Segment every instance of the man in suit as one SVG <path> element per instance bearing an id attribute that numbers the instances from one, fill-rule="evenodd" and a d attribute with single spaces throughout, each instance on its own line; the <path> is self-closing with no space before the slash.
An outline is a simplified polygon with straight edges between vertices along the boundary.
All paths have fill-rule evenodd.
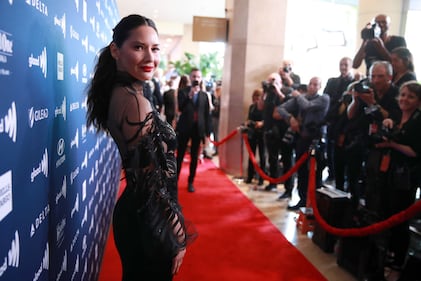
<path id="1" fill-rule="evenodd" d="M 177 150 L 177 172 L 179 176 L 189 140 L 191 140 L 190 153 L 191 157 L 189 174 L 188 179 L 188 192 L 194 192 L 195 190 L 193 184 L 196 172 L 198 157 L 200 146 L 200 141 L 204 142 L 205 138 L 210 135 L 210 112 L 208 96 L 201 88 L 202 84 L 202 72 L 197 68 L 193 68 L 190 74 L 191 86 L 189 86 L 179 92 L 177 98 L 180 115 L 176 127 L 178 147 Z"/>

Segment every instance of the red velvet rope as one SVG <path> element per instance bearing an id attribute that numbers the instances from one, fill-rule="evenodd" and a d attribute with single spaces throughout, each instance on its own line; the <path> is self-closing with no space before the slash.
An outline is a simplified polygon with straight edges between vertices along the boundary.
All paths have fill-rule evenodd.
<path id="1" fill-rule="evenodd" d="M 218 146 L 224 143 L 234 136 L 238 133 L 238 129 L 233 130 L 229 135 L 228 135 L 220 141 L 217 142 L 209 139 L 210 142 L 216 146 Z"/>
<path id="2" fill-rule="evenodd" d="M 341 236 L 365 236 L 378 233 L 382 231 L 397 225 L 404 222 L 408 220 L 416 215 L 421 213 L 421 200 L 415 203 L 408 208 L 390 217 L 386 220 L 381 221 L 368 226 L 363 227 L 359 228 L 349 228 L 347 229 L 334 227 L 328 224 L 320 214 L 317 205 L 311 202 L 316 202 L 316 177 L 315 173 L 316 167 L 316 160 L 314 155 L 311 155 L 310 159 L 309 182 L 309 188 L 308 190 L 309 194 L 308 199 L 310 199 L 307 205 L 313 208 L 313 213 L 317 221 L 322 228 L 328 232 L 334 235 Z"/>
<path id="3" fill-rule="evenodd" d="M 242 136 L 246 146 L 250 159 L 251 160 L 254 167 L 257 172 L 263 179 L 267 180 L 271 183 L 275 184 L 283 182 L 293 175 L 299 168 L 307 159 L 309 155 L 308 151 L 302 155 L 296 162 L 294 166 L 280 177 L 276 178 L 269 177 L 260 167 L 257 162 L 254 154 L 250 146 L 248 139 L 247 134 L 243 133 Z"/>

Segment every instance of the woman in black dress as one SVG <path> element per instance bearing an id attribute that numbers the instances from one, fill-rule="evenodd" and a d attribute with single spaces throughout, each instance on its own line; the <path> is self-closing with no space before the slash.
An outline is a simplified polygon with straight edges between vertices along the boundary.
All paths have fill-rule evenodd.
<path id="1" fill-rule="evenodd" d="M 159 40 L 157 30 L 153 21 L 140 15 L 131 15 L 122 19 L 113 30 L 113 41 L 101 51 L 95 70 L 94 76 L 88 88 L 88 104 L 87 124 L 110 134 L 118 146 L 126 176 L 127 185 L 115 207 L 113 217 L 113 227 L 116 246 L 120 255 L 123 269 L 123 281 L 148 280 L 169 281 L 178 271 L 184 258 L 187 243 L 190 239 L 177 197 L 177 172 L 174 154 L 176 147 L 176 136 L 171 126 L 160 118 L 159 114 L 143 94 L 144 81 L 151 79 L 159 63 Z"/>

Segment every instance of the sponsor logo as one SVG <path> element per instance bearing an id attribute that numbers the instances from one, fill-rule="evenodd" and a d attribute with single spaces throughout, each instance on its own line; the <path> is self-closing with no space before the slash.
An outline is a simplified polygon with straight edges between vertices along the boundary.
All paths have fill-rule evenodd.
<path id="1" fill-rule="evenodd" d="M 80 103 L 78 102 L 74 102 L 70 104 L 70 112 L 71 112 L 80 108 Z"/>
<path id="2" fill-rule="evenodd" d="M 57 147 L 57 154 L 59 158 L 58 159 L 56 162 L 56 168 L 57 168 L 62 165 L 65 161 L 66 159 L 66 155 L 64 154 L 65 148 L 65 142 L 63 138 L 61 138 L 58 140 Z"/>
<path id="3" fill-rule="evenodd" d="M 34 8 L 38 11 L 46 16 L 48 16 L 48 6 L 40 0 L 25 0 L 26 4 L 33 7 Z"/>
<path id="4" fill-rule="evenodd" d="M 66 36 L 66 15 L 65 12 L 61 18 L 59 18 L 56 16 L 54 16 L 54 25 L 60 27 L 62 31 L 65 40 Z"/>
<path id="5" fill-rule="evenodd" d="M 76 169 L 72 171 L 70 175 L 71 184 L 72 186 L 75 179 L 78 175 L 80 171 L 79 167 L 80 166 L 76 167 Z"/>
<path id="6" fill-rule="evenodd" d="M 13 36 L 9 33 L 0 29 L 0 62 L 6 63 L 7 61 L 7 57 L 13 55 L 13 40 L 9 37 Z"/>
<path id="7" fill-rule="evenodd" d="M 47 243 L 41 263 L 37 271 L 36 273 L 35 271 L 34 278 L 33 277 L 32 281 L 38 281 L 41 275 L 44 270 L 47 271 L 49 270 L 49 244 Z"/>
<path id="8" fill-rule="evenodd" d="M 82 184 L 82 202 L 84 202 L 86 198 L 86 184 L 87 186 L 86 181 L 85 179 Z"/>
<path id="9" fill-rule="evenodd" d="M 87 73 L 87 66 L 88 65 L 84 64 L 82 66 L 82 75 L 81 82 L 85 84 L 88 82 Z"/>
<path id="10" fill-rule="evenodd" d="M 81 164 L 81 170 L 84 170 L 82 169 L 87 168 L 88 164 L 88 154 L 86 150 L 85 153 L 84 159 Z"/>
<path id="11" fill-rule="evenodd" d="M 56 229 L 56 246 L 59 247 L 63 243 L 64 239 L 64 232 L 66 224 L 66 219 L 64 218 L 57 224 Z"/>
<path id="12" fill-rule="evenodd" d="M 88 214 L 87 206 L 85 206 L 84 214 L 83 218 L 81 222 L 81 227 L 83 227 L 86 222 L 87 224 Z"/>
<path id="13" fill-rule="evenodd" d="M 66 198 L 67 183 L 66 176 L 64 176 L 61 188 L 59 192 L 56 196 L 56 204 L 57 206 L 58 202 L 61 197 Z"/>
<path id="14" fill-rule="evenodd" d="M 78 228 L 72 240 L 70 247 L 70 251 L 73 252 L 74 247 L 77 241 L 80 234 L 80 232 Z"/>
<path id="15" fill-rule="evenodd" d="M 0 176 L 0 222 L 13 210 L 12 189 L 12 171 L 10 170 L 5 173 L 1 175 Z"/>
<path id="16" fill-rule="evenodd" d="M 86 35 L 84 39 L 81 40 L 82 45 L 85 49 L 85 52 L 88 53 L 88 45 L 89 47 L 88 39 L 88 35 Z"/>
<path id="17" fill-rule="evenodd" d="M 87 246 L 87 236 L 86 233 L 83 237 L 82 242 L 82 257 L 86 254 Z"/>
<path id="18" fill-rule="evenodd" d="M 64 55 L 62 53 L 58 52 L 57 53 L 57 80 L 64 80 Z"/>
<path id="19" fill-rule="evenodd" d="M 38 215 L 35 219 L 35 221 L 31 224 L 30 237 L 32 237 L 34 236 L 36 231 L 40 226 L 46 219 L 48 216 L 50 211 L 50 207 L 49 204 L 44 207 L 44 208 Z"/>
<path id="20" fill-rule="evenodd" d="M 44 78 L 46 78 L 47 74 L 47 52 L 46 47 L 44 47 L 40 55 L 36 56 L 35 58 L 32 52 L 30 56 L 28 59 L 29 68 L 32 68 L 32 66 L 36 66 L 40 68 L 43 74 Z"/>
<path id="21" fill-rule="evenodd" d="M 12 5 L 13 5 L 13 0 L 9 0 L 9 4 Z"/>
<path id="22" fill-rule="evenodd" d="M 8 135 L 12 140 L 12 141 L 16 143 L 17 129 L 17 120 L 16 107 L 15 102 L 12 102 L 11 106 L 8 110 L 6 115 L 2 118 L 0 118 L 0 134 L 3 133 L 8 134 Z"/>
<path id="23" fill-rule="evenodd" d="M 28 110 L 29 120 L 29 127 L 32 128 L 33 128 L 35 122 L 37 122 L 43 120 L 48 119 L 48 110 L 47 108 L 34 110 L 34 107 L 32 107 Z"/>
<path id="24" fill-rule="evenodd" d="M 95 32 L 95 28 L 96 24 L 95 16 L 93 16 L 89 19 L 89 23 L 90 23 L 92 27 L 92 31 Z"/>
<path id="25" fill-rule="evenodd" d="M 94 228 L 94 216 L 91 216 L 91 221 L 88 232 L 90 235 L 91 233 Z"/>
<path id="26" fill-rule="evenodd" d="M 59 116 L 57 115 L 62 115 L 65 121 L 66 119 L 66 97 L 64 97 L 63 100 L 62 104 L 58 107 L 56 107 L 55 112 L 55 117 Z"/>
<path id="27" fill-rule="evenodd" d="M 87 132 L 87 128 L 85 124 L 82 124 L 81 131 L 81 135 L 82 143 L 85 143 L 86 142 Z"/>
<path id="28" fill-rule="evenodd" d="M 9 250 L 8 251 L 7 256 L 4 257 L 4 262 L 0 266 L 0 277 L 6 272 L 9 267 L 19 268 L 20 254 L 20 246 L 19 235 L 18 231 L 15 231 L 15 233 L 14 240 L 11 241 L 11 245 Z"/>
<path id="29" fill-rule="evenodd" d="M 75 280 L 76 273 L 80 272 L 79 271 L 79 256 L 78 254 L 76 258 L 74 270 L 72 274 L 71 281 Z"/>
<path id="30" fill-rule="evenodd" d="M 34 182 L 34 179 L 39 175 L 40 175 L 42 172 L 47 179 L 48 177 L 48 152 L 47 148 L 45 148 L 43 156 L 38 166 L 38 167 L 32 169 L 31 176 L 31 182 Z"/>

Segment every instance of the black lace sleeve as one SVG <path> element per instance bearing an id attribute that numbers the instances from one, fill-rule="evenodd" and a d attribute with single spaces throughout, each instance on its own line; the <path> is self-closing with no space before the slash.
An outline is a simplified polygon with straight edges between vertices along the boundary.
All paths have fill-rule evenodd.
<path id="1" fill-rule="evenodd" d="M 176 161 L 174 156 L 175 144 L 175 134 L 171 127 L 165 122 L 161 120 L 156 112 L 150 112 L 143 122 L 138 123 L 134 123 L 127 120 L 130 125 L 139 127 L 136 135 L 132 137 L 139 140 L 137 144 L 129 151 L 124 164 L 126 170 L 127 184 L 127 188 L 130 188 L 135 197 L 139 219 L 145 220 L 150 227 L 152 232 L 174 256 L 179 250 L 186 247 L 188 242 L 192 240 L 195 236 L 195 231 L 189 232 L 176 196 L 177 184 Z M 148 124 L 146 134 L 142 129 Z M 143 132 L 140 138 L 138 136 L 141 131 Z"/>

